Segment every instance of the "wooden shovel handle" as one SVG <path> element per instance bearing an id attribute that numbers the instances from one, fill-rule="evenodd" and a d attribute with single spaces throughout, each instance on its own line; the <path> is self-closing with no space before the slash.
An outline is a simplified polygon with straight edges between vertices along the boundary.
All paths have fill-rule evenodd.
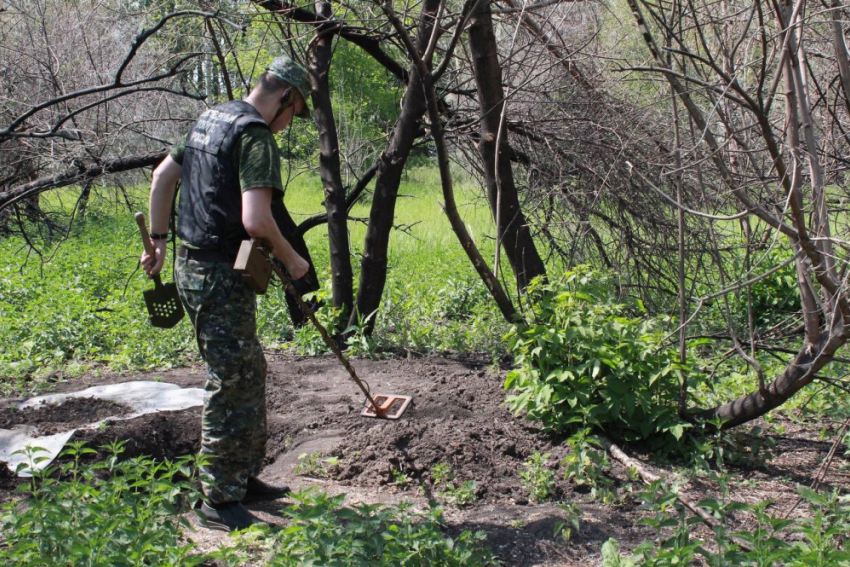
<path id="1" fill-rule="evenodd" d="M 135 219 L 140 230 L 145 251 L 150 256 L 155 256 L 155 252 L 151 243 L 146 223 L 145 215 L 141 212 L 137 212 L 135 215 Z"/>
<path id="2" fill-rule="evenodd" d="M 135 219 L 140 230 L 145 251 L 150 256 L 155 258 L 155 252 L 153 247 L 151 244 L 149 233 L 147 229 L 145 215 L 141 212 L 137 212 L 135 215 Z M 149 277 L 154 281 L 156 287 L 158 288 L 163 285 L 159 273 Z"/>

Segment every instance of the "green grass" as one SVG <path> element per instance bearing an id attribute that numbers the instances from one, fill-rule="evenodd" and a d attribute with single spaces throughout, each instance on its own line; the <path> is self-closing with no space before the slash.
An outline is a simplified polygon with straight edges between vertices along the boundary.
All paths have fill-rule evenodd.
<path id="1" fill-rule="evenodd" d="M 149 324 L 141 292 L 153 286 L 137 267 L 141 248 L 132 212 L 146 209 L 146 187 L 131 190 L 132 211 L 108 189 L 101 189 L 84 218 L 77 219 L 69 236 L 41 234 L 32 239 L 42 256 L 33 253 L 20 237 L 0 239 L 0 377 L 36 379 L 27 383 L 33 388 L 41 384 L 40 378 L 73 375 L 100 364 L 117 371 L 175 367 L 197 360 L 191 327 L 186 319 L 172 330 L 153 329 Z M 506 326 L 458 243 L 439 204 L 442 198 L 437 172 L 427 169 L 412 170 L 401 186 L 395 225 L 409 227 L 408 231 L 394 231 L 390 242 L 388 279 L 381 311 L 377 315 L 374 345 L 379 348 L 403 348 L 424 352 L 453 350 L 499 352 Z M 281 288 L 275 288 L 259 300 L 259 332 L 266 346 L 306 351 L 322 350 L 307 331 L 293 335 Z M 462 214 L 484 255 L 492 258 L 493 225 L 486 203 L 476 197 L 476 188 L 460 183 L 457 192 Z M 322 211 L 322 188 L 317 176 L 300 176 L 290 182 L 285 200 L 297 222 Z M 330 293 L 328 237 L 322 225 L 306 235 L 325 293 Z M 42 200 L 45 209 L 68 213 L 73 208 L 74 189 L 54 190 Z M 365 230 L 364 223 L 351 222 L 351 240 L 356 286 Z M 355 205 L 353 217 L 368 218 L 369 203 Z M 169 261 L 163 280 L 172 281 Z"/>
<path id="2" fill-rule="evenodd" d="M 343 507 L 344 495 L 331 496 L 311 490 L 293 493 L 294 504 L 284 507 L 285 526 L 255 526 L 217 551 L 203 553 L 186 535 L 194 529 L 188 519 L 192 507 L 201 497 L 196 487 L 199 461 L 187 456 L 176 461 L 155 461 L 146 457 L 119 461 L 123 448 L 120 442 L 106 448 L 107 458 L 89 465 L 85 460 L 96 451 L 77 442 L 64 452 L 64 463 L 38 473 L 29 485 L 22 486 L 23 498 L 0 507 L 0 561 L 21 567 L 90 566 L 105 567 L 159 565 L 177 567 L 209 565 L 211 561 L 230 566 L 257 564 L 291 567 L 313 565 L 412 567 L 444 566 L 484 567 L 497 564 L 483 544 L 484 534 L 464 531 L 454 539 L 443 534 L 441 509 L 433 508 L 426 514 L 414 513 L 410 506 L 359 505 L 352 508 Z M 31 449 L 28 456 L 34 462 L 41 458 L 37 449 Z"/>
<path id="3" fill-rule="evenodd" d="M 509 328 L 489 299 L 489 294 L 460 246 L 440 205 L 443 199 L 437 170 L 421 168 L 411 171 L 402 182 L 396 207 L 395 225 L 406 229 L 392 232 L 388 254 L 388 278 L 380 311 L 374 316 L 376 321 L 375 339 L 378 347 L 428 352 L 439 351 L 473 351 L 498 352 L 502 347 L 501 337 Z M 487 206 L 474 186 L 460 183 L 456 190 L 461 213 L 483 254 L 492 260 L 494 225 Z M 286 203 L 296 222 L 323 211 L 321 186 L 315 177 L 300 176 L 291 181 L 287 189 Z M 259 325 L 265 342 L 271 344 L 285 342 L 291 332 L 281 290 L 277 289 L 261 300 Z M 308 232 L 306 239 L 318 271 L 325 284 L 324 294 L 330 295 L 328 236 L 323 226 Z M 356 285 L 359 277 L 359 257 L 362 252 L 366 229 L 363 222 L 350 222 L 351 253 Z M 308 353 L 324 349 L 311 329 L 296 336 L 296 348 L 303 343 Z M 351 216 L 358 219 L 368 219 L 371 203 L 366 200 L 352 208 Z"/>
<path id="4" fill-rule="evenodd" d="M 28 499 L 5 504 L 0 512 L 3 543 L 0 547 L 0 560 L 7 564 L 31 567 L 91 565 L 96 566 L 120 566 L 167 565 L 175 567 L 191 567 L 205 560 L 183 534 L 190 526 L 179 511 L 201 498 L 193 485 L 195 464 L 190 456 L 174 462 L 157 462 L 145 457 L 118 462 L 123 446 L 118 442 L 108 449 L 106 459 L 90 465 L 82 463 L 94 450 L 75 442 L 64 453 L 65 463 L 37 473 L 31 484 L 21 486 Z M 30 461 L 36 462 L 41 458 L 37 449 L 30 449 Z"/>

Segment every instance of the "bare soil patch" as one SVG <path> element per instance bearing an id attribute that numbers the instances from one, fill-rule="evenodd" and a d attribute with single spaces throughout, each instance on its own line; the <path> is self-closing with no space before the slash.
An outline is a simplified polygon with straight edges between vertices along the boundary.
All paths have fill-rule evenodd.
<path id="1" fill-rule="evenodd" d="M 314 487 L 333 494 L 345 493 L 349 503 L 410 502 L 422 510 L 435 495 L 433 468 L 443 462 L 457 474 L 457 482 L 474 481 L 477 501 L 467 508 L 446 507 L 447 530 L 454 534 L 466 529 L 486 531 L 489 545 L 508 566 L 599 565 L 601 544 L 614 536 L 626 550 L 654 534 L 638 523 L 646 514 L 635 499 L 627 497 L 617 506 L 603 506 L 563 479 L 560 462 L 570 449 L 562 440 L 543 433 L 531 423 L 513 417 L 503 404 L 503 370 L 492 368 L 486 360 L 473 357 L 440 357 L 352 361 L 360 376 L 368 382 L 373 393 L 412 394 L 415 401 L 400 421 L 388 421 L 359 417 L 362 395 L 336 360 L 330 357 L 298 357 L 269 354 L 268 399 L 269 439 L 264 479 L 288 483 L 295 488 Z M 785 435 L 776 438 L 772 456 L 757 465 L 736 469 L 731 498 L 744 501 L 774 500 L 776 513 L 791 509 L 797 498 L 796 484 L 811 485 L 831 444 L 818 440 L 821 424 L 810 426 L 787 423 Z M 126 441 L 127 457 L 142 454 L 172 458 L 199 450 L 200 408 L 148 415 L 124 421 L 110 422 L 105 428 L 78 431 L 75 437 L 96 447 L 117 439 Z M 550 453 L 549 465 L 558 472 L 555 503 L 531 504 L 519 476 L 525 462 L 533 452 Z M 60 391 L 80 390 L 88 386 L 154 378 L 188 387 L 203 387 L 204 377 L 202 367 L 154 373 L 90 376 L 57 386 Z M 582 512 L 581 529 L 567 543 L 555 536 L 555 526 L 564 519 L 558 502 L 577 503 Z M 685 489 L 694 502 L 714 493 L 717 488 L 703 478 L 689 479 Z M 846 487 L 847 475 L 839 466 L 848 464 L 841 454 L 824 479 L 824 486 Z M 275 523 L 286 500 L 250 506 L 257 514 Z M 200 530 L 192 536 L 204 547 L 214 547 L 227 540 L 225 535 Z M 318 466 L 307 475 L 294 474 L 300 456 L 318 454 Z M 0 501 L 8 500 L 10 490 L 21 482 L 0 471 Z M 618 487 L 628 483 L 627 471 L 615 462 L 609 474 Z M 656 470 L 669 477 L 678 473 L 675 464 L 655 465 Z M 1 416 L 10 403 L 0 400 Z M 338 460 L 335 466 L 324 461 L 331 456 Z M 791 516 L 806 513 L 800 505 Z M 741 516 L 739 526 L 746 526 L 749 520 Z M 50 419 L 45 412 L 39 425 Z M 399 474 L 409 481 L 399 484 Z"/>
<path id="2" fill-rule="evenodd" d="M 9 429 L 16 425 L 32 425 L 37 427 L 39 436 L 48 435 L 86 425 L 110 417 L 120 417 L 130 413 L 131 409 L 124 405 L 107 400 L 95 398 L 71 398 L 61 404 L 46 404 L 38 408 L 18 410 L 13 403 L 7 401 L 0 406 L 0 429 Z"/>

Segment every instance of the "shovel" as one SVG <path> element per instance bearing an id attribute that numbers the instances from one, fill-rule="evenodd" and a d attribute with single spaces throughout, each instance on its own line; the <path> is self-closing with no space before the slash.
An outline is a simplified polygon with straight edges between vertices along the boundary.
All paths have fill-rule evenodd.
<path id="1" fill-rule="evenodd" d="M 156 288 L 142 292 L 149 313 L 152 326 L 160 328 L 172 328 L 183 318 L 184 312 L 175 283 L 163 284 L 158 273 L 152 277 Z M 137 211 L 135 218 L 140 230 L 145 251 L 150 257 L 155 255 L 150 239 L 146 224 L 145 215 Z"/>

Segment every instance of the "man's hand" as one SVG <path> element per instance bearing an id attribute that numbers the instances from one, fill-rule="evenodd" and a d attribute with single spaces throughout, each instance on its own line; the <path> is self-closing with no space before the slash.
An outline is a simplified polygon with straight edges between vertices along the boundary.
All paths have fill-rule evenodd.
<path id="1" fill-rule="evenodd" d="M 155 256 L 153 257 L 144 252 L 142 255 L 140 260 L 146 274 L 150 277 L 160 273 L 163 267 L 165 258 L 167 253 L 167 240 L 151 240 Z"/>
<path id="2" fill-rule="evenodd" d="M 151 187 L 149 216 L 150 224 L 150 231 L 157 233 L 167 233 L 169 225 L 169 216 L 176 189 L 176 184 L 182 174 L 182 167 L 169 154 L 153 172 Z M 147 253 L 143 253 L 140 260 L 149 278 L 160 273 L 164 264 L 167 248 L 167 240 L 150 240 L 154 251 L 154 257 L 150 257 Z"/>
<path id="3" fill-rule="evenodd" d="M 242 219 L 244 227 L 251 237 L 266 240 L 273 254 L 284 266 L 292 279 L 296 280 L 305 276 L 309 269 L 309 263 L 301 257 L 281 234 L 271 212 L 272 189 L 268 188 L 256 188 L 242 192 Z"/>
<path id="4" fill-rule="evenodd" d="M 309 263 L 302 257 L 293 251 L 293 256 L 283 263 L 293 280 L 297 280 L 305 276 L 309 269 Z"/>

